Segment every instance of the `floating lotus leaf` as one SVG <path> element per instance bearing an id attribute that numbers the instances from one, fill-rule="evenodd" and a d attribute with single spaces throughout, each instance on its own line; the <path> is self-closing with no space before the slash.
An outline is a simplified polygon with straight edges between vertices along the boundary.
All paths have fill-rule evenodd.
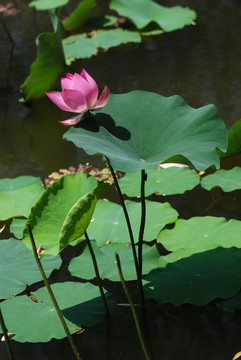
<path id="1" fill-rule="evenodd" d="M 83 235 L 89 223 L 95 206 L 99 198 L 108 185 L 99 182 L 93 177 L 80 173 L 71 175 L 66 175 L 50 185 L 45 191 L 39 200 L 32 209 L 28 219 L 37 247 L 42 243 L 45 250 L 44 254 L 50 254 L 55 255 L 70 243 Z M 23 239 L 27 246 L 31 247 L 30 239 L 26 228 L 25 227 Z"/>
<path id="2" fill-rule="evenodd" d="M 174 167 L 163 168 L 159 167 L 156 169 L 147 170 L 147 180 L 145 184 L 145 191 L 146 197 L 154 193 L 157 195 L 166 195 L 181 194 L 188 190 L 192 189 L 199 184 L 200 178 L 198 174 L 195 171 L 185 167 Z M 136 173 L 127 173 L 124 177 L 119 180 L 119 184 L 122 192 L 130 197 L 140 196 L 140 191 L 141 183 L 140 172 Z"/>
<path id="3" fill-rule="evenodd" d="M 239 189 L 241 189 L 241 167 L 237 166 L 229 170 L 222 170 L 224 169 L 219 170 L 212 174 L 205 176 L 201 181 L 201 186 L 205 189 L 210 191 L 213 187 L 217 186 L 221 187 L 224 192 L 228 192 L 233 191 Z"/>
<path id="4" fill-rule="evenodd" d="M 66 58 L 71 60 L 81 58 L 89 58 L 97 54 L 99 48 L 105 49 L 109 49 L 111 47 L 118 46 L 124 43 L 133 42 L 141 42 L 141 37 L 137 32 L 125 30 L 118 28 L 119 29 L 101 30 L 96 30 L 94 34 L 91 36 L 84 33 L 84 34 L 71 35 L 63 40 L 63 46 Z"/>
<path id="5" fill-rule="evenodd" d="M 217 298 L 222 298 L 226 299 L 235 295 L 239 292 L 241 284 L 241 249 L 235 248 L 225 249 L 221 247 L 207 251 L 201 252 L 167 265 L 166 267 L 151 271 L 145 278 L 144 284 L 144 290 L 146 298 L 152 298 L 161 303 L 171 303 L 176 306 L 187 303 L 190 303 L 198 306 L 202 306 Z"/>
<path id="6" fill-rule="evenodd" d="M 170 260 L 175 258 L 176 259 L 186 257 L 196 253 L 213 249 L 219 247 L 227 248 L 234 247 L 240 248 L 241 221 L 232 219 L 228 221 L 224 218 L 220 217 L 215 217 L 207 216 L 205 217 L 194 217 L 188 220 L 181 219 L 177 220 L 173 229 L 165 229 L 158 235 L 158 241 L 169 251 L 174 252 L 166 257 Z"/>
<path id="7" fill-rule="evenodd" d="M 143 28 L 152 22 L 156 22 L 164 31 L 171 31 L 182 28 L 187 25 L 191 25 L 196 18 L 196 13 L 192 10 L 186 7 L 177 6 L 168 8 L 160 5 L 150 0 L 112 0 L 110 4 L 110 8 L 117 11 L 121 16 L 125 16 L 132 20 L 139 29 Z"/>
<path id="8" fill-rule="evenodd" d="M 0 292 L 0 299 L 6 299 L 25 290 L 26 286 L 42 280 L 41 275 L 35 261 L 33 253 L 28 249 L 22 241 L 11 239 L 0 241 L 0 285 L 1 283 Z M 54 257 L 52 256 L 47 256 L 42 259 L 42 264 L 47 276 L 55 269 L 59 268 L 61 264 L 61 260 L 59 256 Z"/>
<path id="9" fill-rule="evenodd" d="M 36 10 L 47 10 L 57 8 L 65 5 L 70 1 L 68 0 L 33 0 L 35 1 L 31 1 L 29 4 L 30 7 L 35 7 Z"/>
<path id="10" fill-rule="evenodd" d="M 136 272 L 133 257 L 132 247 L 126 243 L 111 243 L 100 248 L 97 245 L 94 241 L 91 241 L 93 250 L 96 256 L 101 278 L 104 279 L 108 279 L 112 281 L 120 281 L 118 270 L 116 263 L 115 253 L 117 252 L 120 257 L 122 269 L 125 280 L 136 280 Z M 86 246 L 82 254 L 77 257 L 72 259 L 69 266 L 70 274 L 88 280 L 95 278 L 95 274 L 93 266 L 91 266 L 91 258 L 88 247 Z M 155 246 L 150 247 L 144 244 L 143 247 L 143 274 L 146 274 L 154 268 L 166 265 L 166 261 L 160 256 Z"/>
<path id="11" fill-rule="evenodd" d="M 1 304 L 1 308 L 8 331 L 16 334 L 14 340 L 21 342 L 48 342 L 53 338 L 60 339 L 66 336 L 46 288 L 44 287 L 31 294 L 36 300 L 35 302 L 26 296 L 19 296 L 5 301 Z M 91 326 L 105 320 L 105 311 L 98 287 L 88 283 L 85 284 L 73 282 L 65 282 L 51 285 L 52 289 L 67 323 L 69 329 L 71 333 L 77 332 L 84 326 Z M 106 294 L 106 298 L 109 306 L 110 312 L 114 311 L 115 301 L 110 294 Z"/>
<path id="12" fill-rule="evenodd" d="M 225 152 L 227 144 L 227 134 L 225 126 L 217 110 L 214 105 L 208 105 L 198 109 L 192 108 L 179 96 L 164 97 L 158 94 L 144 91 L 135 91 L 125 94 L 111 95 L 107 104 L 101 111 L 95 113 L 93 117 L 81 122 L 79 127 L 71 127 L 63 137 L 72 142 L 78 147 L 83 148 L 89 155 L 101 153 L 109 157 L 112 165 L 116 170 L 127 172 L 134 172 L 144 169 L 156 168 L 161 163 L 175 155 L 179 154 L 186 158 L 199 170 L 203 170 L 213 165 L 219 168 L 219 157 L 216 151 L 217 147 Z"/>
<path id="13" fill-rule="evenodd" d="M 90 238 L 95 240 L 100 247 L 108 241 L 113 242 L 119 242 L 126 243 L 130 240 L 127 226 L 122 207 L 115 203 L 99 200 L 99 201 L 94 212 L 89 226 L 87 231 Z M 157 202 L 146 201 L 146 225 L 144 235 L 144 241 L 151 241 L 155 239 L 162 228 L 167 224 L 175 222 L 179 214 L 167 203 L 162 204 Z M 138 237 L 140 224 L 141 210 L 141 204 L 136 202 L 126 201 L 126 205 L 132 226 L 135 241 L 138 241 Z"/>
<path id="14" fill-rule="evenodd" d="M 41 179 L 31 176 L 22 176 L 12 179 L 6 178 L 0 180 L 0 220 L 5 220 L 14 217 L 18 216 L 22 216 L 27 217 L 32 207 L 42 194 L 44 190 Z"/>

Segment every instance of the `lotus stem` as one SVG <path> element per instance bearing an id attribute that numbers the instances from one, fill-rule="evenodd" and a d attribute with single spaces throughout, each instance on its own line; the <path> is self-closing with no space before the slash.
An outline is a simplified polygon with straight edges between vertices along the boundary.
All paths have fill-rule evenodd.
<path id="1" fill-rule="evenodd" d="M 145 188 L 146 176 L 145 170 L 142 170 L 141 173 L 141 220 L 139 233 L 138 250 L 138 260 L 139 266 L 140 276 L 142 276 L 142 258 L 143 240 L 145 227 L 146 217 L 146 212 L 145 193 Z"/>
<path id="2" fill-rule="evenodd" d="M 0 310 L 0 323 L 3 334 L 5 341 L 8 354 L 10 360 L 14 360 L 14 357 L 12 349 L 10 342 L 10 339 L 9 339 L 7 330 L 5 324 L 3 316 L 1 311 L 1 307 Z"/>
<path id="3" fill-rule="evenodd" d="M 107 319 L 110 320 L 110 315 L 108 306 L 105 295 L 103 290 L 102 281 L 101 277 L 100 276 L 97 262 L 95 254 L 92 247 L 91 242 L 88 236 L 87 232 L 85 232 L 85 236 L 88 246 L 92 260 L 96 276 L 97 283 L 99 287 L 100 292 L 103 302 L 105 308 L 106 314 Z"/>
<path id="4" fill-rule="evenodd" d="M 121 266 L 120 259 L 118 253 L 115 253 L 115 255 L 117 263 L 118 271 L 122 286 L 126 296 L 131 308 L 132 313 L 135 323 L 140 342 L 144 353 L 145 357 L 146 360 L 151 360 L 150 356 L 147 349 L 141 326 L 136 310 L 129 291 L 126 283 L 124 278 Z"/>
<path id="5" fill-rule="evenodd" d="M 63 327 L 68 339 L 74 354 L 77 360 L 82 360 L 75 344 L 72 338 L 69 330 L 58 304 L 53 292 L 51 288 L 45 273 L 38 255 L 36 246 L 32 232 L 31 228 L 29 223 L 26 224 L 29 235 L 31 242 L 32 248 L 37 265 L 41 274 L 46 287 L 57 313 Z"/>
<path id="6" fill-rule="evenodd" d="M 138 261 L 134 238 L 130 221 L 129 215 L 126 208 L 122 193 L 120 189 L 118 181 L 115 174 L 114 170 L 111 165 L 109 160 L 108 157 L 105 156 L 107 163 L 114 181 L 117 193 L 119 194 L 119 196 L 126 221 L 126 222 L 128 229 L 130 240 L 132 247 L 133 256 L 136 270 L 137 275 L 138 283 L 140 283 L 141 279 L 139 275 L 140 274 Z"/>

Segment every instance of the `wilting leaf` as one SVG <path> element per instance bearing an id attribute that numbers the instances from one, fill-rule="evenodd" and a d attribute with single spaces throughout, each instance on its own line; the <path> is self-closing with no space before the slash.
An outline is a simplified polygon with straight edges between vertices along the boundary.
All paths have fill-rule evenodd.
<path id="1" fill-rule="evenodd" d="M 30 212 L 31 208 L 40 197 L 44 190 L 41 179 L 36 177 L 30 176 L 21 176 L 12 179 L 10 178 L 0 179 L 0 220 L 5 220 L 14 217 L 18 216 L 22 216 L 27 217 Z"/>
<path id="2" fill-rule="evenodd" d="M 66 336 L 66 334 L 62 327 L 56 311 L 45 287 L 31 294 L 38 302 L 32 301 L 28 296 L 19 296 L 5 301 L 0 304 L 8 331 L 16 334 L 14 339 L 20 342 L 47 342 L 53 338 L 60 339 Z M 51 285 L 51 286 L 71 333 L 78 332 L 84 326 L 91 326 L 100 322 L 104 321 L 105 315 L 105 311 L 98 287 L 88 283 L 84 284 L 73 282 L 65 282 Z M 115 305 L 115 301 L 111 295 L 107 292 L 106 297 L 111 313 L 114 309 Z"/>
<path id="3" fill-rule="evenodd" d="M 214 105 L 208 105 L 198 109 L 192 108 L 179 96 L 164 97 L 158 94 L 144 91 L 135 91 L 125 94 L 111 95 L 107 104 L 102 110 L 93 115 L 94 119 L 89 119 L 80 123 L 80 127 L 71 127 L 63 137 L 71 141 L 78 147 L 82 148 L 89 154 L 101 153 L 109 157 L 112 165 L 116 170 L 127 172 L 134 172 L 144 169 L 156 168 L 159 164 L 175 155 L 179 154 L 186 158 L 199 170 L 203 170 L 213 165 L 219 168 L 219 157 L 215 148 L 226 149 L 227 141 L 226 129 L 217 110 Z"/>

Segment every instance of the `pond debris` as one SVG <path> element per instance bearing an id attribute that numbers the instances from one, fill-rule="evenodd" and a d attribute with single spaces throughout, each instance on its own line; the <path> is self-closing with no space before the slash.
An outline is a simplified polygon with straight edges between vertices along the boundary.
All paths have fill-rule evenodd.
<path id="1" fill-rule="evenodd" d="M 84 164 L 80 164 L 76 169 L 74 166 L 70 166 L 68 169 L 59 169 L 59 170 L 48 175 L 48 177 L 44 179 L 44 184 L 45 188 L 46 188 L 51 185 L 54 181 L 59 180 L 62 176 L 79 173 L 81 172 L 84 173 L 94 176 L 98 181 L 102 181 L 106 183 L 112 184 L 113 182 L 112 176 L 110 171 L 109 168 L 105 167 L 100 169 L 100 168 L 93 166 L 88 163 Z M 123 177 L 123 173 L 115 171 L 115 174 L 117 178 Z"/>
<path id="2" fill-rule="evenodd" d="M 0 4 L 0 14 L 5 17 L 10 16 L 16 16 L 21 10 L 16 8 L 15 5 L 17 5 L 13 2 L 9 2 L 5 4 L 1 3 Z"/>
<path id="3" fill-rule="evenodd" d="M 240 358 L 241 356 L 241 351 L 236 354 L 235 355 L 232 360 L 235 360 Z"/>

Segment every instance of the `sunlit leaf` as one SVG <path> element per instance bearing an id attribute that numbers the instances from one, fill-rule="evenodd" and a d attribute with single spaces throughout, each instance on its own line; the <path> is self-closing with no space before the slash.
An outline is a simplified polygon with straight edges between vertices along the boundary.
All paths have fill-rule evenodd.
<path id="1" fill-rule="evenodd" d="M 145 187 L 145 191 L 146 197 L 154 193 L 157 195 L 163 195 L 181 194 L 188 190 L 192 189 L 199 184 L 200 179 L 198 174 L 195 171 L 185 167 L 181 168 L 177 167 L 173 167 L 163 168 L 160 167 L 156 169 L 147 170 L 147 179 Z M 131 197 L 140 196 L 141 179 L 139 173 L 127 173 L 123 178 L 119 179 L 119 184 L 123 193 L 124 193 Z"/>
<path id="2" fill-rule="evenodd" d="M 42 280 L 42 278 L 34 258 L 33 254 L 25 245 L 22 241 L 11 239 L 0 241 L 0 281 L 1 285 L 0 290 L 0 299 L 6 299 L 23 291 L 26 287 L 26 286 Z M 42 264 L 46 274 L 48 277 L 53 270 L 59 268 L 61 264 L 61 260 L 59 256 L 54 257 L 52 256 L 47 256 L 42 259 Z"/>
<path id="3" fill-rule="evenodd" d="M 240 248 L 241 221 L 232 219 L 228 221 L 224 218 L 220 217 L 215 217 L 207 216 L 205 217 L 194 217 L 188 220 L 181 219 L 177 220 L 173 229 L 165 229 L 158 235 L 158 242 L 162 244 L 167 250 L 174 252 L 166 256 L 168 261 L 175 261 L 181 258 L 187 257 L 193 254 L 213 249 L 219 247 L 229 248 L 232 247 Z"/>
<path id="4" fill-rule="evenodd" d="M 27 217 L 32 207 L 42 194 L 44 190 L 41 179 L 36 177 L 30 176 L 21 176 L 13 179 L 7 178 L 0 180 L 0 220 L 5 220 L 12 217 L 21 216 Z"/>
<path id="5" fill-rule="evenodd" d="M 65 21 L 64 23 L 64 27 L 67 31 L 75 29 L 79 27 L 85 22 L 88 17 L 89 13 L 94 6 L 95 8 L 96 2 L 95 0 L 82 0 L 77 6 L 75 10 L 71 13 Z"/>
<path id="6" fill-rule="evenodd" d="M 115 10 L 122 16 L 127 17 L 133 21 L 137 28 L 141 29 L 148 25 L 151 22 L 155 22 L 165 31 L 171 31 L 182 28 L 187 25 L 191 25 L 196 18 L 196 13 L 192 10 L 187 7 L 176 6 L 167 8 L 160 5 L 150 0 L 112 0 L 110 3 L 110 9 Z"/>
<path id="7" fill-rule="evenodd" d="M 192 108 L 179 96 L 164 97 L 158 94 L 144 91 L 135 91 L 125 94 L 111 95 L 107 104 L 101 111 L 97 112 L 90 118 L 80 123 L 79 127 L 71 127 L 63 137 L 72 142 L 78 147 L 82 148 L 89 154 L 101 153 L 109 157 L 112 165 L 116 170 L 127 172 L 135 172 L 142 169 L 156 168 L 159 164 L 175 155 L 179 154 L 191 161 L 194 167 L 199 170 L 203 170 L 212 165 L 219 167 L 219 157 L 215 148 L 226 149 L 227 141 L 226 129 L 215 106 L 209 105 L 196 109 Z"/>
<path id="8" fill-rule="evenodd" d="M 91 241 L 93 250 L 96 256 L 101 278 L 104 279 L 108 279 L 112 281 L 120 281 L 120 280 L 116 263 L 115 253 L 118 253 L 121 261 L 121 265 L 125 280 L 136 280 L 136 273 L 131 246 L 126 243 L 111 243 L 100 248 L 97 245 L 94 241 Z M 91 265 L 91 258 L 88 247 L 86 246 L 82 254 L 79 256 L 72 259 L 69 266 L 69 270 L 73 276 L 75 276 L 89 280 L 95 278 L 95 274 L 93 266 Z M 153 269 L 162 265 L 165 266 L 166 262 L 159 254 L 155 246 L 150 247 L 144 244 L 143 247 L 143 274 L 146 274 Z"/>
<path id="9" fill-rule="evenodd" d="M 28 219 L 37 247 L 42 243 L 45 249 L 45 254 L 50 254 L 55 255 L 72 241 L 80 237 L 83 233 L 88 225 L 95 205 L 100 195 L 106 188 L 106 184 L 99 184 L 95 178 L 85 174 L 79 173 L 71 175 L 66 175 L 50 185 L 45 191 L 39 200 L 32 209 Z M 31 246 L 27 229 L 25 227 L 23 239 L 27 246 Z M 93 194 L 88 194 L 93 191 Z"/>
<path id="10" fill-rule="evenodd" d="M 174 263 L 167 264 L 166 268 L 161 268 L 152 271 L 145 277 L 144 286 L 145 296 L 156 300 L 161 303 L 171 303 L 177 306 L 182 304 L 189 303 L 199 306 L 202 306 L 217 298 L 222 298 L 226 299 L 238 293 L 241 285 L 241 250 L 233 247 L 228 249 L 218 248 L 194 254 L 191 256 L 180 260 Z"/>
<path id="11" fill-rule="evenodd" d="M 0 304 L 8 331 L 16 334 L 14 339 L 20 342 L 47 342 L 53 338 L 60 339 L 67 336 L 62 327 L 56 311 L 45 287 L 31 294 L 38 302 L 32 301 L 28 296 L 19 296 L 5 301 Z M 51 285 L 53 291 L 67 323 L 70 333 L 78 332 L 84 326 L 91 326 L 105 320 L 105 311 L 98 287 L 88 283 L 84 284 L 73 282 L 65 282 Z M 111 313 L 114 309 L 116 303 L 111 295 L 107 292 L 106 297 Z"/>
<path id="12" fill-rule="evenodd" d="M 108 201 L 100 200 L 97 205 L 94 212 L 89 226 L 87 231 L 90 238 L 96 240 L 97 244 L 101 246 L 108 241 L 113 242 L 120 242 L 125 243 L 130 241 L 129 234 L 122 208 L 120 205 Z M 155 239 L 162 228 L 167 224 L 175 222 L 179 214 L 167 203 L 162 204 L 157 202 L 146 201 L 146 225 L 144 235 L 144 241 L 151 241 Z M 133 201 L 126 201 L 126 206 L 130 219 L 135 240 L 138 241 L 141 213 L 141 204 Z"/>
<path id="13" fill-rule="evenodd" d="M 222 170 L 224 169 L 219 170 L 212 174 L 205 176 L 201 181 L 201 185 L 204 189 L 209 190 L 211 190 L 214 186 L 218 186 L 221 187 L 224 192 L 228 192 L 233 191 L 239 189 L 241 189 L 241 167 L 235 167 L 229 170 Z"/>
<path id="14" fill-rule="evenodd" d="M 44 33 L 39 35 L 36 41 L 37 45 L 37 58 L 31 66 L 30 74 L 21 86 L 21 90 L 23 94 L 23 101 L 27 103 L 35 99 L 38 99 L 44 96 L 46 91 L 51 90 L 55 88 L 57 78 L 64 69 L 65 63 L 62 52 L 62 49 L 59 48 L 58 43 L 56 38 L 56 34 L 52 33 Z"/>
<path id="15" fill-rule="evenodd" d="M 29 4 L 30 7 L 35 7 L 36 10 L 47 10 L 59 7 L 66 5 L 69 1 L 70 0 L 33 0 L 35 1 L 31 1 Z"/>

